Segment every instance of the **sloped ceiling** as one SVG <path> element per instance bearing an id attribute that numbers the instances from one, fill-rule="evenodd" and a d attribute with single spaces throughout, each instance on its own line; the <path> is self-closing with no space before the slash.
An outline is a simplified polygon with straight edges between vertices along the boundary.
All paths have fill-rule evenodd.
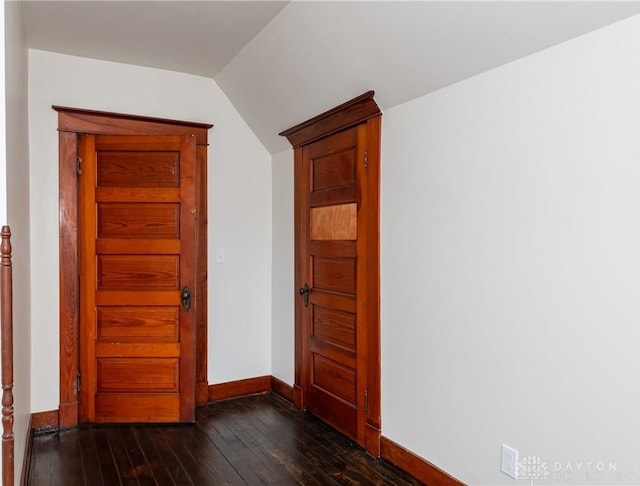
<path id="1" fill-rule="evenodd" d="M 640 2 L 591 1 L 503 2 L 300 1 L 286 2 L 257 1 L 141 2 L 87 2 L 28 1 L 22 4 L 28 47 L 70 54 L 167 69 L 212 77 L 221 87 L 268 150 L 273 154 L 289 146 L 277 133 L 370 89 L 376 90 L 376 99 L 383 110 L 630 16 L 640 13 Z"/>
<path id="2" fill-rule="evenodd" d="M 28 47 L 61 53 L 196 74 L 213 78 L 288 2 L 284 1 L 37 1 L 24 1 L 23 14 Z"/>

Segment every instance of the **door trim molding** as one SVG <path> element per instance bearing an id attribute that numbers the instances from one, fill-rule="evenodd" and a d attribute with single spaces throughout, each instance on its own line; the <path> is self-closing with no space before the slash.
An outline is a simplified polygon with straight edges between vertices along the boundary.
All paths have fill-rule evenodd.
<path id="1" fill-rule="evenodd" d="M 302 270 L 300 263 L 303 250 L 301 241 L 303 214 L 303 205 L 298 203 L 301 199 L 303 152 L 304 146 L 345 129 L 364 124 L 368 135 L 366 148 L 370 162 L 372 182 L 366 194 L 360 195 L 370 201 L 375 201 L 375 224 L 369 224 L 365 229 L 367 240 L 376 244 L 367 246 L 364 257 L 370 276 L 366 283 L 366 294 L 372 297 L 368 301 L 358 305 L 358 313 L 365 314 L 367 320 L 366 387 L 368 394 L 368 408 L 364 433 L 364 448 L 376 458 L 380 455 L 381 422 L 380 333 L 379 235 L 379 162 L 381 119 L 381 111 L 373 98 L 375 91 L 369 91 L 315 117 L 280 133 L 288 139 L 294 149 L 294 201 L 295 247 L 294 251 L 295 265 L 295 290 L 302 286 Z M 296 408 L 305 408 L 303 389 L 303 345 L 304 335 L 301 300 L 295 299 L 295 326 L 294 335 L 295 357 L 295 377 L 293 398 Z"/>
<path id="2" fill-rule="evenodd" d="M 369 119 L 382 114 L 378 106 L 374 100 L 374 91 L 371 90 L 336 107 L 318 115 L 304 122 L 279 133 L 280 136 L 286 137 L 294 149 L 330 135 L 337 132 L 364 122 Z"/>
<path id="3" fill-rule="evenodd" d="M 196 140 L 197 174 L 196 197 L 198 214 L 196 250 L 196 298 L 194 303 L 196 314 L 196 404 L 206 403 L 208 390 L 207 377 L 207 176 L 207 157 L 208 131 L 213 125 L 91 110 L 58 106 L 53 107 L 58 113 L 59 151 L 59 268 L 60 310 L 60 392 L 59 425 L 61 429 L 78 425 L 79 398 L 77 387 L 79 368 L 79 271 L 78 244 L 79 237 L 78 218 L 78 177 L 76 173 L 79 134 L 110 135 L 184 135 L 195 134 Z"/>

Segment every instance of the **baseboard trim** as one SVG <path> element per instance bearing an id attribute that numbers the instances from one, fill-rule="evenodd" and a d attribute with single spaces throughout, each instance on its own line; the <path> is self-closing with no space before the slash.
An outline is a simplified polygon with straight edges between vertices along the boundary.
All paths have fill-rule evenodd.
<path id="1" fill-rule="evenodd" d="M 59 408 L 58 425 L 60 429 L 64 429 L 76 427 L 78 425 L 79 411 L 79 402 L 70 402 L 68 403 L 60 404 Z"/>
<path id="2" fill-rule="evenodd" d="M 271 375 L 264 376 L 240 380 L 211 385 L 208 388 L 208 400 L 213 401 L 240 397 L 250 395 L 271 392 Z"/>
<path id="3" fill-rule="evenodd" d="M 273 376 L 271 376 L 271 391 L 286 401 L 293 405 L 294 401 L 294 391 L 293 387 Z"/>
<path id="4" fill-rule="evenodd" d="M 197 406 L 202 405 L 206 405 L 208 398 L 208 386 L 207 382 L 196 383 L 196 395 L 195 402 Z"/>
<path id="5" fill-rule="evenodd" d="M 52 410 L 50 411 L 37 412 L 31 414 L 30 423 L 30 430 L 35 433 L 59 430 L 59 414 L 58 410 Z"/>
<path id="6" fill-rule="evenodd" d="M 465 486 L 465 484 L 431 463 L 415 454 L 389 439 L 383 436 L 380 441 L 381 449 L 381 458 L 389 462 L 400 469 L 406 472 L 418 480 L 429 486 Z"/>

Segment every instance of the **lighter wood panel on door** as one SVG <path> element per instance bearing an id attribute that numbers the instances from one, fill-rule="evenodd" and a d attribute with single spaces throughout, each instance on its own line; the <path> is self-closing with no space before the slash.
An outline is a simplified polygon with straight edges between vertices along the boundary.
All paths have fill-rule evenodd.
<path id="1" fill-rule="evenodd" d="M 311 208 L 311 240 L 357 240 L 357 203 L 345 204 Z"/>
<path id="2" fill-rule="evenodd" d="M 179 385 L 179 358 L 137 358 L 133 359 L 109 358 L 97 358 L 97 393 L 125 392 L 129 391 L 140 392 L 177 393 Z"/>
<path id="3" fill-rule="evenodd" d="M 97 225 L 99 238 L 143 238 L 147 239 L 160 238 L 179 238 L 180 220 L 179 215 L 180 205 L 168 203 L 149 204 L 135 203 L 98 203 L 98 220 Z"/>
<path id="4" fill-rule="evenodd" d="M 133 258 L 127 255 L 99 255 L 97 267 L 98 290 L 161 290 L 178 289 L 179 283 L 179 255 L 137 255 Z"/>
<path id="5" fill-rule="evenodd" d="M 99 151 L 97 159 L 97 180 L 98 186 L 137 187 L 178 187 L 180 178 L 179 167 L 179 152 L 105 151 Z"/>
<path id="6" fill-rule="evenodd" d="M 99 307 L 97 311 L 97 341 L 112 342 L 177 342 L 179 335 L 179 307 L 149 307 L 138 306 L 134 307 Z"/>

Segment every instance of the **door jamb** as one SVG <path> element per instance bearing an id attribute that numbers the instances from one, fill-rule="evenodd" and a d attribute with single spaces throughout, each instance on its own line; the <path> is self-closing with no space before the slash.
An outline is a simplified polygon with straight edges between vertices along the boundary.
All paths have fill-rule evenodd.
<path id="1" fill-rule="evenodd" d="M 299 202 L 302 172 L 303 146 L 348 128 L 365 123 L 369 134 L 366 150 L 372 167 L 379 168 L 381 112 L 374 99 L 374 91 L 369 91 L 315 117 L 280 133 L 287 138 L 294 150 L 294 200 Z M 368 250 L 364 256 L 371 271 L 371 277 L 366 284 L 370 301 L 358 307 L 358 312 L 364 312 L 368 317 L 367 336 L 368 352 L 366 356 L 368 403 L 364 441 L 364 448 L 377 458 L 380 454 L 381 416 L 380 339 L 380 295 L 379 272 L 379 243 Z M 303 346 L 302 309 L 300 299 L 295 300 L 295 362 L 294 405 L 299 409 L 307 407 L 303 399 Z M 300 261 L 302 248 L 300 243 L 302 210 L 299 204 L 294 204 L 295 238 L 295 289 L 302 287 Z M 379 223 L 376 219 L 376 225 L 366 227 L 366 238 L 379 242 Z M 371 184 L 370 193 L 362 195 L 368 199 L 378 196 L 379 186 Z M 379 174 L 370 174 L 378 180 Z"/>
<path id="2" fill-rule="evenodd" d="M 60 388 L 59 425 L 60 429 L 73 427 L 78 424 L 79 400 L 79 295 L 78 214 L 78 172 L 81 168 L 78 159 L 78 134 L 112 135 L 196 135 L 196 194 L 198 219 L 196 241 L 196 284 L 194 305 L 196 313 L 196 404 L 206 403 L 208 390 L 207 373 L 207 161 L 208 131 L 213 125 L 65 107 L 52 106 L 58 113 L 59 153 L 59 269 L 60 307 Z"/>

